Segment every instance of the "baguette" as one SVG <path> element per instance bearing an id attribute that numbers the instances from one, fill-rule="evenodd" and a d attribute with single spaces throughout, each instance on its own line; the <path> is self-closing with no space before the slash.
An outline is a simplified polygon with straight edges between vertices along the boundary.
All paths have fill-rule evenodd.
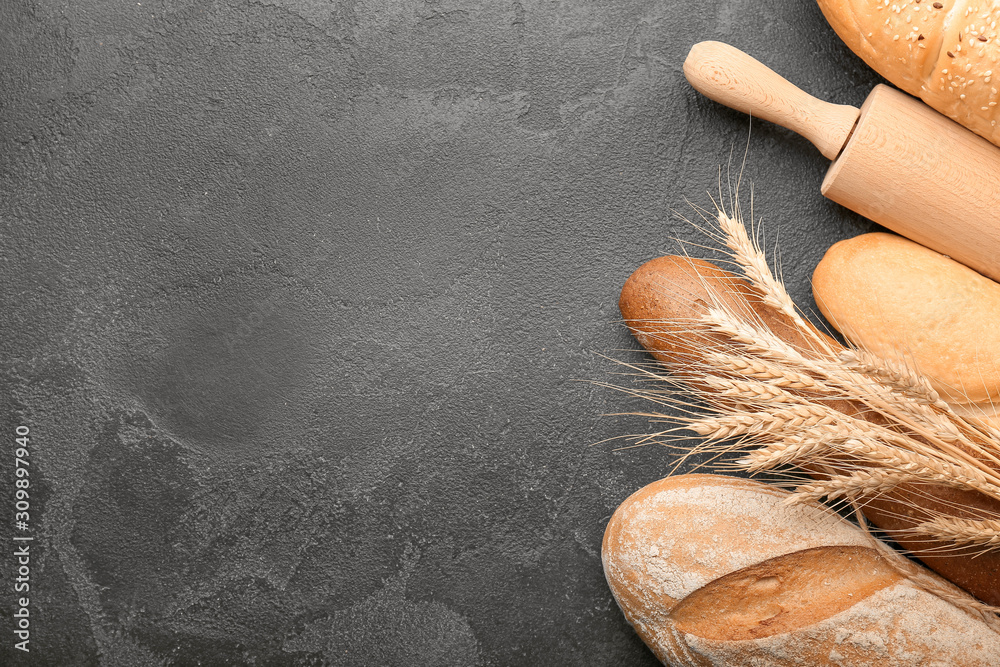
<path id="1" fill-rule="evenodd" d="M 1000 655 L 1000 634 L 982 617 L 958 608 L 945 598 L 964 594 L 877 544 L 870 536 L 819 504 L 785 504 L 786 492 L 756 482 L 712 475 L 680 475 L 652 483 L 629 497 L 614 513 L 606 529 L 602 547 L 603 569 L 616 601 L 633 627 L 661 661 L 676 666 L 733 665 L 922 665 L 976 667 L 995 666 Z"/>
<path id="2" fill-rule="evenodd" d="M 839 37 L 872 68 L 899 88 L 921 99 L 933 108 L 995 144 L 1000 145 L 1000 104 L 1000 32 L 996 26 L 1000 15 L 1000 2 L 993 0 L 974 2 L 967 0 L 817 0 L 822 12 Z"/>
<path id="3" fill-rule="evenodd" d="M 706 354 L 733 348 L 729 340 L 708 330 L 699 322 L 713 304 L 723 302 L 739 312 L 748 312 L 790 344 L 809 354 L 810 345 L 784 315 L 765 303 L 757 290 L 741 279 L 707 262 L 684 257 L 668 256 L 646 262 L 630 276 L 622 290 L 619 306 L 627 325 L 641 344 L 682 380 L 697 386 L 698 368 Z M 953 513 L 960 507 L 973 519 L 1000 515 L 1000 502 L 980 493 L 936 485 L 901 484 L 883 495 L 866 500 L 862 511 L 872 523 L 886 530 L 906 532 L 940 512 Z M 1000 551 L 993 550 L 980 554 L 956 552 L 949 544 L 902 532 L 896 540 L 930 568 L 990 605 L 1000 605 Z M 875 419 L 864 407 L 846 399 L 829 401 L 827 405 L 845 414 L 865 419 Z M 843 349 L 828 336 L 824 341 L 836 349 Z"/>

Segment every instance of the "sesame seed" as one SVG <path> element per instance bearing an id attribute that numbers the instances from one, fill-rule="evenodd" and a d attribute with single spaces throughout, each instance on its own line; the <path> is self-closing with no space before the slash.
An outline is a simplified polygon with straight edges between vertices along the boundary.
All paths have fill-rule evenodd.
<path id="1" fill-rule="evenodd" d="M 985 36 L 981 36 L 977 39 L 981 42 L 986 42 L 988 41 L 986 37 Z"/>
<path id="2" fill-rule="evenodd" d="M 966 95 L 965 94 L 961 94 L 960 97 L 961 100 L 965 100 L 966 99 Z"/>
<path id="3" fill-rule="evenodd" d="M 895 35 L 893 39 L 894 41 L 898 41 L 899 39 L 899 34 Z"/>
<path id="4" fill-rule="evenodd" d="M 950 51 L 948 51 L 947 54 L 949 57 L 953 58 L 956 56 Z"/>
<path id="5" fill-rule="evenodd" d="M 936 2 L 932 4 L 934 8 L 939 9 L 943 8 L 943 6 L 940 2 Z"/>
<path id="6" fill-rule="evenodd" d="M 925 38 L 923 34 L 919 34 L 917 39 L 920 41 L 924 40 Z"/>

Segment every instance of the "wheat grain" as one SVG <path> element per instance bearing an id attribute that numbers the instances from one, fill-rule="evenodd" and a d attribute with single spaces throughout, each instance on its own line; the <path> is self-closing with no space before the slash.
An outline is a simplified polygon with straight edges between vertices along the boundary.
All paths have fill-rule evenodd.
<path id="1" fill-rule="evenodd" d="M 716 391 L 719 395 L 740 400 L 741 403 L 765 403 L 769 404 L 795 402 L 796 398 L 780 387 L 766 382 L 734 380 L 719 377 L 707 376 L 704 381 L 705 385 Z"/>
<path id="2" fill-rule="evenodd" d="M 808 374 L 798 372 L 786 366 L 763 360 L 718 352 L 705 354 L 705 364 L 721 371 L 728 371 L 746 378 L 766 381 L 776 386 L 789 389 L 807 389 L 820 392 L 825 391 L 831 391 L 829 387 Z"/>
<path id="3" fill-rule="evenodd" d="M 994 548 L 1000 545 L 1000 521 L 984 519 L 978 520 L 955 517 L 941 516 L 919 524 L 913 528 L 913 532 L 920 533 L 963 546 Z"/>
<path id="4" fill-rule="evenodd" d="M 927 379 L 904 365 L 880 358 L 868 351 L 858 348 L 842 350 L 837 357 L 848 369 L 880 378 L 906 395 L 946 411 L 950 411 L 949 406 L 943 401 Z"/>
<path id="5" fill-rule="evenodd" d="M 743 435 L 775 434 L 784 432 L 795 433 L 812 426 L 827 425 L 832 418 L 829 410 L 820 406 L 798 405 L 790 407 L 777 409 L 771 412 L 747 412 L 692 420 L 686 424 L 687 428 L 711 440 L 717 440 Z"/>
<path id="6" fill-rule="evenodd" d="M 785 465 L 802 462 L 827 447 L 826 443 L 820 439 L 798 436 L 790 436 L 750 452 L 742 459 L 735 461 L 738 465 L 750 472 L 757 472 L 763 470 L 770 470 Z"/>
<path id="7" fill-rule="evenodd" d="M 892 447 L 871 439 L 852 438 L 837 446 L 837 451 L 852 455 L 861 461 L 889 468 L 911 476 L 912 481 L 942 485 L 962 489 L 977 491 L 996 498 L 1000 501 L 1000 481 L 996 473 L 988 473 L 966 466 L 962 466 L 934 455 L 927 455 Z"/>
<path id="8" fill-rule="evenodd" d="M 783 285 L 774 277 L 761 250 L 746 229 L 737 206 L 731 214 L 720 210 L 717 216 L 721 239 L 764 307 L 776 312 L 799 334 L 792 345 L 786 330 L 779 335 L 749 302 L 725 297 L 706 283 L 705 297 L 688 320 L 642 323 L 643 337 L 688 338 L 691 351 L 659 365 L 659 370 L 641 369 L 636 372 L 646 389 L 625 391 L 681 410 L 681 414 L 649 414 L 653 421 L 670 421 L 705 438 L 692 452 L 743 454 L 725 464 L 753 472 L 780 469 L 776 474 L 794 476 L 797 486 L 787 502 L 827 499 L 866 503 L 907 483 L 907 493 L 926 494 L 941 486 L 976 492 L 1000 502 L 1000 431 L 964 418 L 943 401 L 928 380 L 902 359 L 889 360 L 862 348 L 837 348 L 799 313 Z M 935 495 L 936 508 L 919 527 L 942 542 L 942 548 L 1000 549 L 1000 513 L 972 521 L 961 516 L 961 509 Z M 641 442 L 660 442 L 674 431 L 662 431 Z M 913 518 L 898 510 L 904 525 L 914 525 Z M 802 467 L 812 475 L 822 472 L 827 478 L 808 479 Z M 787 465 L 800 466 L 800 472 L 787 471 Z"/>
<path id="9" fill-rule="evenodd" d="M 801 316 L 782 283 L 774 278 L 763 253 L 755 242 L 749 237 L 739 208 L 735 207 L 732 217 L 720 208 L 717 213 L 717 219 L 719 226 L 724 233 L 727 247 L 731 250 L 733 259 L 743 270 L 747 278 L 761 291 L 763 302 L 785 315 L 823 350 L 829 353 L 830 347 L 826 340 L 811 327 Z"/>
<path id="10" fill-rule="evenodd" d="M 895 470 L 875 469 L 860 469 L 845 475 L 836 475 L 813 483 L 799 485 L 795 490 L 784 502 L 791 504 L 802 502 L 818 501 L 824 498 L 835 500 L 839 498 L 853 500 L 863 496 L 891 491 L 907 480 L 905 475 Z"/>

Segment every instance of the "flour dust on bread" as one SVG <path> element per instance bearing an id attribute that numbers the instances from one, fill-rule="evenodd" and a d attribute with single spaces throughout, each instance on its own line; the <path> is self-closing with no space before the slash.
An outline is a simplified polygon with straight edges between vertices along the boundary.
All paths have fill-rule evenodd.
<path id="1" fill-rule="evenodd" d="M 872 68 L 896 86 L 921 99 L 933 108 L 995 144 L 1000 145 L 1000 32 L 997 23 L 1000 18 L 1000 0 L 817 0 L 821 10 L 839 37 Z"/>
<path id="2" fill-rule="evenodd" d="M 1000 652 L 1000 636 L 988 620 L 953 603 L 968 596 L 878 544 L 873 538 L 818 503 L 788 503 L 789 493 L 754 481 L 711 475 L 680 475 L 655 482 L 633 494 L 616 510 L 607 527 L 601 551 L 605 574 L 618 605 L 641 637 L 664 663 L 677 666 L 732 665 L 856 665 L 936 665 L 940 667 L 984 667 L 993 665 Z"/>

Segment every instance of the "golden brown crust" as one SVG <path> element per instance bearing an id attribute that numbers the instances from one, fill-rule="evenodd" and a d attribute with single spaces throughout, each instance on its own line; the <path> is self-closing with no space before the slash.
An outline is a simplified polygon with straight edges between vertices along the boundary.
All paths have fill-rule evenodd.
<path id="1" fill-rule="evenodd" d="M 626 322 L 638 339 L 649 352 L 672 367 L 696 366 L 704 353 L 727 346 L 725 339 L 699 331 L 697 323 L 714 299 L 724 299 L 736 310 L 752 309 L 757 316 L 789 343 L 801 346 L 806 343 L 785 318 L 760 302 L 759 294 L 745 282 L 707 262 L 676 256 L 666 256 L 644 263 L 628 280 L 623 288 L 619 306 Z M 979 494 L 944 487 L 901 485 L 881 499 L 866 503 L 865 516 L 875 525 L 888 530 L 901 530 L 911 528 L 929 519 L 933 510 L 954 512 L 955 502 L 966 508 L 969 519 L 1000 515 L 1000 502 Z M 1000 552 L 993 551 L 977 556 L 955 551 L 951 545 L 902 537 L 897 541 L 933 570 L 990 604 L 1000 605 Z M 848 401 L 834 401 L 830 406 L 849 415 L 871 419 L 871 413 Z"/>
<path id="2" fill-rule="evenodd" d="M 753 481 L 710 475 L 682 475 L 659 480 L 632 495 L 617 509 L 609 523 L 602 548 L 605 573 L 618 604 L 643 639 L 662 661 L 675 665 L 763 664 L 770 665 L 899 664 L 988 666 L 1000 652 L 1000 637 L 979 619 L 916 587 L 874 549 L 869 536 L 818 504 L 786 505 L 786 492 Z"/>
<path id="3" fill-rule="evenodd" d="M 1000 285 L 951 259 L 900 236 L 884 233 L 871 233 L 838 242 L 829 249 L 813 273 L 813 291 L 817 304 L 827 320 L 852 341 L 881 356 L 905 354 L 905 360 L 917 368 L 948 401 L 955 403 L 987 403 L 1000 400 L 1000 366 L 996 360 L 1000 348 Z"/>
<path id="4" fill-rule="evenodd" d="M 602 546 L 603 568 L 614 596 L 639 635 L 649 646 L 669 646 L 668 616 L 677 602 L 718 578 L 788 552 L 832 544 L 866 546 L 871 539 L 830 511 L 814 506 L 781 506 L 784 491 L 748 480 L 712 475 L 679 475 L 655 482 L 634 493 L 616 510 L 608 524 Z"/>
<path id="5" fill-rule="evenodd" d="M 640 343 L 660 361 L 673 364 L 696 363 L 707 351 L 725 349 L 729 344 L 725 338 L 705 331 L 699 320 L 717 303 L 722 303 L 735 312 L 745 314 L 752 320 L 756 320 L 792 344 L 808 349 L 808 344 L 787 317 L 763 303 L 760 293 L 744 280 L 704 260 L 669 255 L 645 262 L 628 278 L 621 292 L 618 305 L 627 325 Z"/>
<path id="6" fill-rule="evenodd" d="M 829 617 L 843 612 L 882 589 L 895 584 L 905 577 L 877 551 L 870 547 L 832 545 L 793 552 L 767 560 L 721 577 L 692 593 L 674 607 L 669 616 L 678 630 L 710 640 L 735 641 L 764 638 L 814 625 Z"/>
<path id="7" fill-rule="evenodd" d="M 840 38 L 871 67 L 899 88 L 924 100 L 928 105 L 996 144 L 1000 143 L 998 83 L 993 77 L 995 69 L 1000 75 L 1000 32 L 996 26 L 1000 16 L 1000 2 L 995 0 L 849 0 L 817 0 L 821 10 Z"/>

